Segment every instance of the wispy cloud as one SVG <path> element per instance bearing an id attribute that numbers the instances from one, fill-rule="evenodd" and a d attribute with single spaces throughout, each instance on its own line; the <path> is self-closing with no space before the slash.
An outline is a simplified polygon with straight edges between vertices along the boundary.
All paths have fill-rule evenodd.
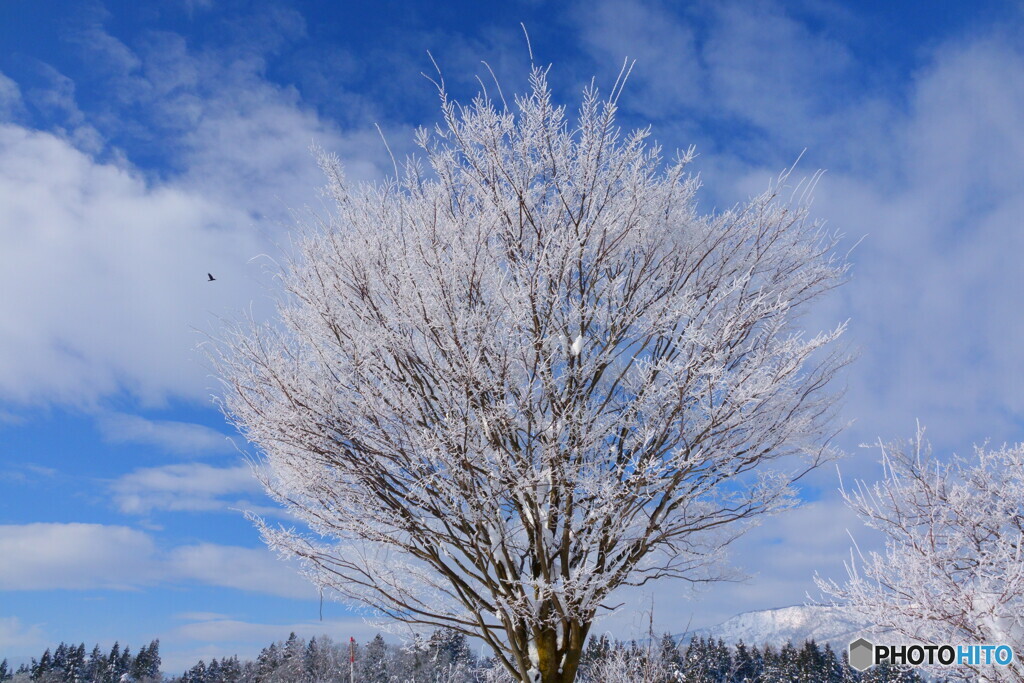
<path id="1" fill-rule="evenodd" d="M 228 615 L 211 612 L 186 612 L 173 615 L 174 618 L 186 621 L 204 621 L 225 620 L 230 618 Z"/>
<path id="2" fill-rule="evenodd" d="M 109 525 L 72 523 L 36 523 L 0 526 L 0 590 L 91 590 L 96 589 L 131 590 L 160 585 L 176 585 L 193 583 L 298 599 L 316 599 L 316 589 L 299 574 L 295 566 L 279 559 L 266 548 L 247 548 L 206 543 L 161 549 L 150 534 L 130 527 Z"/>
<path id="3" fill-rule="evenodd" d="M 313 585 L 298 573 L 296 565 L 282 561 L 265 548 L 254 549 L 205 543 L 197 545 L 180 547 L 171 551 L 169 564 L 171 575 L 182 579 L 193 580 L 204 584 L 285 597 L 303 599 L 316 599 L 317 592 Z"/>
<path id="4" fill-rule="evenodd" d="M 17 617 L 0 617 L 0 651 L 6 652 L 38 649 L 49 645 L 49 637 L 40 624 L 24 625 Z"/>
<path id="5" fill-rule="evenodd" d="M 855 255 L 854 279 L 843 294 L 852 318 L 851 337 L 861 348 L 861 358 L 849 376 L 850 386 L 847 414 L 860 420 L 856 434 L 861 442 L 910 434 L 917 417 L 947 450 L 968 450 L 972 442 L 1021 440 L 1024 423 L 1024 362 L 1017 340 L 1024 339 L 1024 320 L 1019 313 L 1019 292 L 1024 290 L 1024 273 L 1016 256 L 1024 251 L 1024 232 L 1019 228 L 1024 205 L 1019 189 L 1024 183 L 1024 133 L 1018 123 L 1024 107 L 1024 83 L 1016 76 L 1024 67 L 1024 52 L 1006 41 L 985 39 L 943 46 L 915 81 L 906 118 L 896 130 L 880 131 L 873 142 L 899 151 L 892 165 L 879 164 L 878 179 L 847 173 L 827 176 L 820 188 L 818 208 L 854 235 L 868 235 Z"/>
<path id="6" fill-rule="evenodd" d="M 106 413 L 99 416 L 97 423 L 104 440 L 113 443 L 127 443 L 154 446 L 164 451 L 179 454 L 196 455 L 234 450 L 233 442 L 225 435 L 213 429 L 202 425 L 177 421 L 159 420 L 150 420 L 140 416 L 120 413 Z"/>
<path id="7" fill-rule="evenodd" d="M 149 583 L 159 574 L 156 545 L 146 533 L 128 527 L 78 523 L 62 524 L 37 523 L 24 525 L 0 525 L 0 590 L 104 589 L 125 589 Z"/>
<path id="8" fill-rule="evenodd" d="M 690 23 L 675 15 L 669 8 L 654 2 L 623 3 L 612 0 L 601 0 L 594 3 L 577 3 L 571 13 L 580 29 L 583 47 L 607 70 L 622 63 L 627 57 L 636 61 L 636 68 L 629 81 L 629 108 L 660 119 L 670 112 L 678 113 L 680 107 L 691 111 L 706 99 L 707 78 L 701 63 L 695 30 Z"/>
<path id="9" fill-rule="evenodd" d="M 0 122 L 13 120 L 17 116 L 21 114 L 23 110 L 23 103 L 20 89 L 16 82 L 1 72 L 0 73 Z"/>
<path id="10" fill-rule="evenodd" d="M 57 469 L 38 465 L 31 463 L 24 463 L 12 462 L 2 469 L 0 469 L 0 480 L 5 479 L 18 482 L 22 484 L 32 481 L 38 481 L 55 477 L 58 473 Z"/>
<path id="11" fill-rule="evenodd" d="M 121 477 L 110 485 L 114 501 L 120 510 L 127 514 L 147 514 L 155 510 L 180 511 L 225 511 L 231 507 L 256 511 L 257 506 L 240 497 L 258 495 L 261 489 L 248 465 L 225 468 L 212 467 L 204 464 L 190 463 L 140 469 Z"/>

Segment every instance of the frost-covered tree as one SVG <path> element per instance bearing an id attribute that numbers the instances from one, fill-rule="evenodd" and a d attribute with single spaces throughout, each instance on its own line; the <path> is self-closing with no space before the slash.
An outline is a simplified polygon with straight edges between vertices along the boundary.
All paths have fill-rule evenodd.
<path id="1" fill-rule="evenodd" d="M 684 677 L 678 665 L 665 657 L 662 649 L 639 648 L 635 647 L 629 648 L 619 646 L 612 649 L 589 666 L 585 674 L 585 680 L 606 683 L 673 683 L 677 681 L 691 680 Z"/>
<path id="2" fill-rule="evenodd" d="M 362 653 L 358 676 L 359 680 L 368 683 L 388 683 L 391 679 L 389 671 L 390 659 L 386 645 L 381 635 L 377 634 L 375 638 L 368 643 Z"/>
<path id="3" fill-rule="evenodd" d="M 977 446 L 971 458 L 956 456 L 944 462 L 935 457 L 920 427 L 911 441 L 882 445 L 883 479 L 871 486 L 859 481 L 852 490 L 842 489 L 845 500 L 867 525 L 882 532 L 887 540 L 884 553 L 872 552 L 847 564 L 849 576 L 845 584 L 817 578 L 819 587 L 884 631 L 892 631 L 913 640 L 929 643 L 1007 643 L 1018 653 L 1024 652 L 1024 444 L 993 450 Z M 969 679 L 1024 681 L 1024 670 L 1016 660 L 1011 667 L 976 667 L 964 665 L 961 670 Z"/>
<path id="4" fill-rule="evenodd" d="M 101 679 L 106 668 L 107 664 L 106 658 L 101 651 L 97 643 L 91 652 L 85 668 L 85 678 L 88 680 L 97 680 Z"/>
<path id="5" fill-rule="evenodd" d="M 307 677 L 308 681 L 316 681 L 329 680 L 342 670 L 340 657 L 337 649 L 333 644 L 330 638 L 322 635 L 319 639 L 315 637 L 311 638 L 307 646 L 304 656 Z"/>
<path id="6" fill-rule="evenodd" d="M 228 330 L 213 356 L 225 385 L 224 411 L 266 458 L 263 480 L 268 492 L 319 534 L 311 536 L 258 523 L 270 546 L 303 560 L 310 577 L 323 589 L 404 624 L 452 629 L 484 640 L 517 681 L 572 682 L 592 623 L 620 587 L 673 578 L 700 583 L 724 577 L 723 548 L 763 515 L 792 504 L 792 480 L 830 455 L 832 396 L 826 385 L 845 360 L 832 345 L 843 329 L 804 335 L 796 321 L 806 304 L 842 281 L 847 266 L 832 255 L 837 238 L 810 219 L 801 192 L 781 198 L 782 182 L 746 204 L 715 215 L 699 215 L 693 198 L 699 183 L 685 172 L 690 152 L 664 164 L 644 129 L 624 136 L 614 125 L 618 87 L 607 100 L 588 88 L 574 123 L 553 103 L 544 70 L 536 69 L 528 92 L 509 107 L 481 95 L 465 108 L 450 100 L 441 85 L 443 124 L 418 135 L 427 163 L 410 160 L 400 178 L 381 185 L 352 188 L 334 158 L 322 157 L 336 209 L 332 217 L 311 220 L 284 270 L 279 324 L 241 324 Z"/>
<path id="7" fill-rule="evenodd" d="M 142 647 L 132 662 L 130 674 L 135 681 L 160 680 L 160 672 L 161 658 L 159 652 L 159 640 L 157 639 L 150 642 L 148 646 Z"/>

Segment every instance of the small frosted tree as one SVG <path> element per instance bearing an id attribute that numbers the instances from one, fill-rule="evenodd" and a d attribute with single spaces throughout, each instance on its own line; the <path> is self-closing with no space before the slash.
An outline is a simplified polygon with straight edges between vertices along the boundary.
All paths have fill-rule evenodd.
<path id="1" fill-rule="evenodd" d="M 841 489 L 847 503 L 867 525 L 885 534 L 885 553 L 872 552 L 848 564 L 848 581 L 843 584 L 817 577 L 819 587 L 881 629 L 922 643 L 1004 643 L 1012 646 L 1016 656 L 1024 652 L 1024 444 L 993 450 L 976 447 L 972 458 L 956 457 L 944 462 L 935 457 L 920 427 L 914 440 L 882 446 L 883 480 L 870 486 L 858 481 L 853 490 Z M 1024 681 L 1024 671 L 1016 661 L 1009 667 L 960 666 L 967 679 Z"/>
<path id="2" fill-rule="evenodd" d="M 466 108 L 452 102 L 441 86 L 443 123 L 417 136 L 428 164 L 410 160 L 400 178 L 376 186 L 352 188 L 334 158 L 322 157 L 336 211 L 306 225 L 294 256 L 283 269 L 279 322 L 241 324 L 227 331 L 215 357 L 224 382 L 226 415 L 265 456 L 262 480 L 268 491 L 321 537 L 259 524 L 269 545 L 301 560 L 318 586 L 403 624 L 452 629 L 488 642 L 500 663 L 519 681 L 572 682 L 592 623 L 618 588 L 671 577 L 699 583 L 723 578 L 722 549 L 760 517 L 793 504 L 793 480 L 831 455 L 831 378 L 846 359 L 832 345 L 843 328 L 805 336 L 794 323 L 806 304 L 842 281 L 847 265 L 833 256 L 836 238 L 809 219 L 803 198 L 781 199 L 780 184 L 736 209 L 704 217 L 694 207 L 698 182 L 685 172 L 690 152 L 665 165 L 643 129 L 624 136 L 615 126 L 617 88 L 607 100 L 588 88 L 574 124 L 553 104 L 544 69 L 533 70 L 530 91 L 509 107 L 480 95 Z"/>

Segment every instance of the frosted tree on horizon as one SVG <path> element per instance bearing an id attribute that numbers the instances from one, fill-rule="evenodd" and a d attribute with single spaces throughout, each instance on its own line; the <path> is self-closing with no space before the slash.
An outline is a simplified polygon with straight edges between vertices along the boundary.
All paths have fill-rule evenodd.
<path id="1" fill-rule="evenodd" d="M 847 266 L 832 254 L 838 238 L 807 217 L 806 191 L 779 198 L 786 177 L 747 204 L 711 216 L 698 215 L 694 197 L 699 183 L 685 172 L 693 151 L 665 164 L 645 129 L 625 135 L 614 125 L 619 85 L 606 100 L 588 87 L 574 122 L 552 100 L 544 69 L 533 69 L 529 91 L 509 106 L 480 94 L 468 107 L 453 103 L 440 83 L 443 123 L 417 135 L 427 163 L 408 161 L 400 178 L 375 186 L 350 187 L 336 158 L 321 155 L 335 212 L 305 225 L 294 256 L 283 268 L 279 320 L 272 324 L 241 323 L 226 331 L 214 354 L 224 385 L 224 412 L 265 458 L 262 480 L 269 493 L 312 529 L 313 535 L 257 522 L 268 545 L 301 560 L 320 589 L 396 622 L 421 627 L 443 627 L 483 639 L 516 681 L 572 682 L 593 620 L 612 607 L 615 589 L 673 577 L 696 583 L 727 577 L 722 550 L 760 517 L 794 504 L 793 480 L 832 455 L 834 397 L 827 383 L 847 359 L 834 345 L 843 327 L 808 336 L 795 323 L 808 303 L 844 280 Z"/>

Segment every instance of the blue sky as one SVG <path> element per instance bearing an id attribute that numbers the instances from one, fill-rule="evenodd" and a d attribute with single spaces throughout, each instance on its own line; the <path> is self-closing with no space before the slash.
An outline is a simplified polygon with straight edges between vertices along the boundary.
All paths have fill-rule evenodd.
<path id="1" fill-rule="evenodd" d="M 853 280 L 807 318 L 817 328 L 850 318 L 849 340 L 861 356 L 846 374 L 843 477 L 877 478 L 876 453 L 856 447 L 863 442 L 910 436 L 919 418 L 939 451 L 966 451 L 975 442 L 1024 440 L 1024 269 L 1024 126 L 1024 16 L 1018 3 L 920 3 L 799 1 L 795 2 L 354 2 L 171 0 L 161 3 L 0 0 L 0 658 L 35 655 L 60 640 L 140 645 L 159 636 L 169 672 L 204 656 L 247 655 L 290 632 L 364 638 L 376 631 L 337 603 L 325 604 L 323 623 L 314 591 L 266 550 L 237 510 L 249 508 L 286 521 L 250 478 L 230 429 L 210 402 L 216 386 L 195 347 L 227 315 L 268 315 L 271 259 L 286 245 L 294 209 L 318 205 L 319 172 L 307 148 L 313 142 L 340 155 L 355 179 L 380 179 L 392 166 L 373 124 L 379 124 L 397 155 L 412 151 L 412 128 L 436 121 L 437 92 L 419 73 L 431 70 L 430 49 L 457 98 L 472 97 L 487 60 L 508 93 L 524 86 L 529 62 L 519 22 L 527 24 L 537 61 L 553 64 L 551 80 L 561 101 L 572 105 L 591 76 L 608 90 L 626 56 L 638 60 L 621 102 L 623 126 L 650 125 L 665 149 L 696 145 L 704 209 L 726 206 L 758 192 L 806 149 L 799 170 L 828 169 L 816 192 L 815 213 L 855 241 Z M 808 479 L 806 507 L 770 520 L 737 547 L 733 558 L 754 577 L 692 597 L 681 584 L 656 587 L 656 628 L 676 631 L 715 623 L 737 612 L 803 602 L 815 571 L 841 577 L 851 531 L 868 545 L 872 541 L 838 502 L 834 467 Z M 628 608 L 599 627 L 630 638 L 644 622 Z M 639 609 L 652 599 L 648 589 L 627 597 Z"/>

